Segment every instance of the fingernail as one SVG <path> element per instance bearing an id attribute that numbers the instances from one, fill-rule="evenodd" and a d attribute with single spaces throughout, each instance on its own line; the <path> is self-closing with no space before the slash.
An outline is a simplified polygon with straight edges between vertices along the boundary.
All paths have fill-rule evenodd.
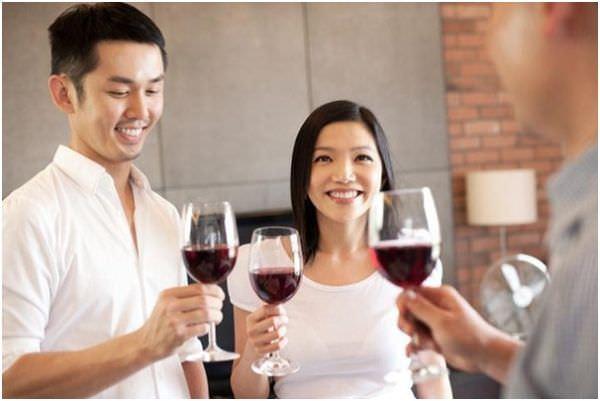
<path id="1" fill-rule="evenodd" d="M 409 299 L 414 300 L 416 297 L 416 293 L 411 289 L 410 289 L 406 291 L 406 294 Z"/>

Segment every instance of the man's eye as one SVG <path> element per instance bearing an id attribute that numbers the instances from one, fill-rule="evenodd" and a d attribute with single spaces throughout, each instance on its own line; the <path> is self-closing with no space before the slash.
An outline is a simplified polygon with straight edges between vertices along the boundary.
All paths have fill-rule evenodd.
<path id="1" fill-rule="evenodd" d="M 126 91 L 110 91 L 108 92 L 111 96 L 118 97 L 122 97 L 127 96 L 128 92 Z"/>
<path id="2" fill-rule="evenodd" d="M 150 90 L 146 90 L 146 94 L 150 96 L 156 95 L 160 93 L 160 90 L 156 89 L 150 89 L 152 90 L 148 89 Z"/>

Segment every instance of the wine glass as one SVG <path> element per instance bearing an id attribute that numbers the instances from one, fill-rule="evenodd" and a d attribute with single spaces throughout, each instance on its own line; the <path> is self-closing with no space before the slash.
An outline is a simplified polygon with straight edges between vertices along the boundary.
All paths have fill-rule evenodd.
<path id="1" fill-rule="evenodd" d="M 299 287 L 302 275 L 303 261 L 301 247 L 298 233 L 295 229 L 287 227 L 262 227 L 254 230 L 252 236 L 249 265 L 249 273 L 251 285 L 259 298 L 268 304 L 273 305 L 281 304 L 291 299 Z M 254 372 L 268 376 L 284 376 L 299 371 L 299 366 L 295 363 L 283 358 L 277 350 L 253 362 L 251 366 Z"/>
<path id="2" fill-rule="evenodd" d="M 183 241 L 182 254 L 186 269 L 189 275 L 194 281 L 206 284 L 215 284 L 223 281 L 232 270 L 235 264 L 239 242 L 235 217 L 232 207 L 228 202 L 212 202 L 206 203 L 197 201 L 184 204 L 182 211 Z M 188 357 L 188 360 L 200 360 L 207 362 L 228 361 L 238 358 L 239 354 L 222 350 L 216 343 L 216 326 L 214 322 L 209 325 L 208 346 L 202 353 Z"/>
<path id="3" fill-rule="evenodd" d="M 369 213 L 368 234 L 369 246 L 374 265 L 381 274 L 392 283 L 405 289 L 418 286 L 429 276 L 435 267 L 440 254 L 441 242 L 438 218 L 433 197 L 428 187 L 414 189 L 405 189 L 381 192 L 375 196 Z M 417 354 L 412 354 L 409 368 L 412 375 L 413 382 L 418 383 L 447 373 L 446 367 L 439 364 L 427 362 Z M 384 378 L 388 382 L 397 382 L 402 376 L 402 372 L 391 372 Z M 416 321 L 417 333 L 430 331 L 423 323 Z M 416 333 L 412 338 L 413 344 L 418 344 L 418 337 Z"/>

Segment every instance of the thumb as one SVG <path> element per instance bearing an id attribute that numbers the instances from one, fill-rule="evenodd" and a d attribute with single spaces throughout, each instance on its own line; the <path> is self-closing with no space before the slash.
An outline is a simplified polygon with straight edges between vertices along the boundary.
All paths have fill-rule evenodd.
<path id="1" fill-rule="evenodd" d="M 406 307 L 411 314 L 418 320 L 421 321 L 431 328 L 437 327 L 442 315 L 444 314 L 444 310 L 438 307 L 421 295 L 410 290 L 406 292 L 408 300 L 406 303 Z"/>

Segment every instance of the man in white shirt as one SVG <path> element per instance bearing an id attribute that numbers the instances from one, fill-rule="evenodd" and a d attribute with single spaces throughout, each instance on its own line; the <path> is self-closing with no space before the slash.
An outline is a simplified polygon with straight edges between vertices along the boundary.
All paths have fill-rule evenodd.
<path id="1" fill-rule="evenodd" d="M 166 398 L 207 397 L 208 387 L 202 363 L 186 360 L 202 349 L 196 337 L 207 332 L 209 322 L 220 322 L 223 293 L 217 285 L 187 285 L 179 248 L 178 216 L 174 207 L 151 190 L 146 177 L 131 163 L 141 152 L 145 139 L 162 114 L 164 74 L 166 63 L 163 35 L 149 18 L 133 7 L 122 3 L 75 6 L 65 11 L 49 28 L 52 54 L 52 71 L 48 84 L 53 103 L 67 115 L 70 127 L 69 147 L 59 146 L 52 163 L 3 201 L 3 397 L 51 397 Z"/>

